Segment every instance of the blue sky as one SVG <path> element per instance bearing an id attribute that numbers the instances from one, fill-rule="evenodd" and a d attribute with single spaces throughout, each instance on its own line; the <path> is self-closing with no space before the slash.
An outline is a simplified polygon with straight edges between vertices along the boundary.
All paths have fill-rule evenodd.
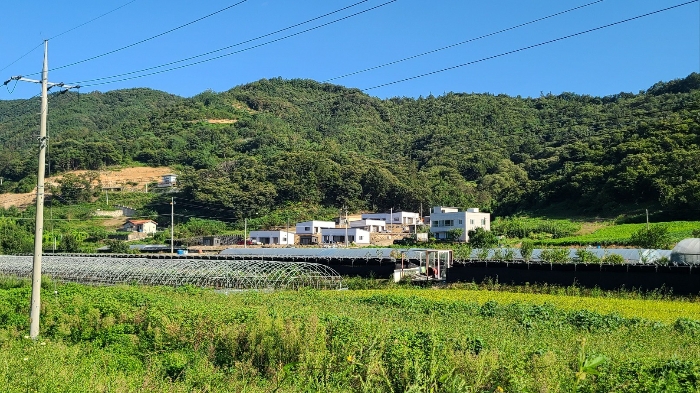
<path id="1" fill-rule="evenodd" d="M 334 79 L 333 83 L 364 90 L 371 95 L 380 97 L 441 95 L 446 92 L 472 92 L 529 96 L 566 91 L 599 96 L 644 90 L 656 82 L 684 77 L 693 72 L 700 72 L 700 6 L 698 2 L 647 17 L 561 41 L 436 74 L 377 88 L 373 87 L 485 58 L 679 4 L 685 0 L 604 0 L 575 11 L 418 58 L 347 77 Z M 90 1 L 8 0 L 3 3 L 3 16 L 0 26 L 0 80 L 18 74 L 38 79 L 42 58 L 41 47 L 15 61 L 46 38 L 53 37 L 123 5 L 118 10 L 49 41 L 49 81 L 91 85 L 84 81 L 140 70 L 234 45 L 351 5 L 361 0 L 248 0 L 225 11 L 134 47 L 69 67 L 59 67 L 108 52 L 164 32 L 231 5 L 241 0 L 186 1 L 182 0 L 114 0 Z M 263 78 L 307 78 L 323 81 L 505 29 L 594 1 L 516 0 L 469 1 L 465 0 L 395 0 L 387 5 L 305 33 L 205 63 L 146 77 L 84 87 L 81 92 L 147 87 L 189 97 L 208 89 L 222 91 Z M 296 28 L 217 53 L 225 54 L 283 37 L 382 4 L 389 0 L 367 0 L 346 10 Z M 28 98 L 40 92 L 37 85 L 23 83 L 0 88 L 0 99 Z"/>

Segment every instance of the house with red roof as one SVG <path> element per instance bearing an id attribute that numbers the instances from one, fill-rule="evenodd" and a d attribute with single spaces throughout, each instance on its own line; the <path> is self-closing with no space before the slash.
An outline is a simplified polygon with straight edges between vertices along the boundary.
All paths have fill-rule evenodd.
<path id="1" fill-rule="evenodd" d="M 129 220 L 118 230 L 122 231 L 133 232 L 137 232 L 141 233 L 150 234 L 156 233 L 157 223 L 152 220 Z"/>

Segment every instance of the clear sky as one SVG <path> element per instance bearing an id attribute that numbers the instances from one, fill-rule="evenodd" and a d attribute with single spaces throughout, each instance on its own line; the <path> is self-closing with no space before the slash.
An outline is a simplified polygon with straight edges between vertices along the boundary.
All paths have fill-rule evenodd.
<path id="1" fill-rule="evenodd" d="M 244 42 L 352 5 L 362 0 L 249 0 L 214 15 L 138 45 L 68 67 L 60 67 L 109 52 L 165 32 L 232 5 L 242 0 L 185 1 L 181 0 L 5 0 L 0 27 L 0 82 L 16 74 L 38 79 L 42 60 L 41 46 L 20 59 L 44 39 L 54 37 L 49 42 L 49 81 L 86 84 L 81 92 L 146 87 L 188 97 L 208 89 L 222 91 L 263 78 L 307 78 L 322 81 L 370 68 L 506 29 L 595 1 L 591 0 L 396 0 L 380 7 L 389 0 L 368 0 L 323 18 L 248 43 Z M 681 7 L 553 43 L 383 87 L 373 87 L 494 56 L 683 3 L 689 0 L 606 0 L 535 23 L 382 68 L 332 80 L 333 83 L 365 90 L 368 94 L 382 98 L 399 96 L 416 97 L 453 91 L 532 96 L 549 93 L 571 92 L 600 96 L 646 89 L 656 82 L 684 77 L 693 72 L 700 72 L 700 5 L 697 1 Z M 150 71 L 164 70 L 259 45 L 264 45 L 200 64 L 148 76 L 116 82 L 112 79 L 89 80 L 137 71 L 232 46 L 214 54 Z M 39 85 L 19 82 L 11 95 L 14 82 L 7 87 L 0 85 L 0 100 L 27 98 L 39 93 Z M 347 16 L 351 17 L 307 32 L 303 31 Z M 137 72 L 117 79 L 141 75 Z M 349 15 L 380 6 L 355 16 Z"/>

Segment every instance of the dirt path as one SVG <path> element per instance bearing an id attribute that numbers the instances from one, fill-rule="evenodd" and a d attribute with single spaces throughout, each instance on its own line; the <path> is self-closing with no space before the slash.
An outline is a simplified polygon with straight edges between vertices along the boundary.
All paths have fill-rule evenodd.
<path id="1" fill-rule="evenodd" d="M 143 188 L 148 183 L 160 181 L 163 175 L 172 173 L 172 169 L 165 167 L 131 167 L 117 170 L 109 170 L 99 171 L 100 177 L 103 187 L 114 187 L 131 183 L 131 187 Z M 35 198 L 36 190 L 29 193 L 11 194 L 0 194 L 0 206 L 5 209 L 14 206 L 22 208 L 34 202 Z M 58 185 L 57 181 L 63 177 L 63 175 L 48 177 L 45 182 L 47 186 L 50 185 Z M 79 175 L 89 172 L 84 170 L 68 172 Z"/>

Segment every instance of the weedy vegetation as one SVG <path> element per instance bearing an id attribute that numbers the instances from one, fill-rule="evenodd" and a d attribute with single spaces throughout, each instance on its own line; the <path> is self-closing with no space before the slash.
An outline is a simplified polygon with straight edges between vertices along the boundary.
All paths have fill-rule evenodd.
<path id="1" fill-rule="evenodd" d="M 421 289 L 393 286 L 382 289 L 326 291 L 239 292 L 226 295 L 192 287 L 171 288 L 122 286 L 100 287 L 45 282 L 42 309 L 42 335 L 36 342 L 25 337 L 30 293 L 29 282 L 7 278 L 0 281 L 0 384 L 5 392 L 108 391 L 219 392 L 367 392 L 694 392 L 700 390 L 700 304 L 694 301 L 606 298 L 464 289 Z M 383 285 L 375 279 L 367 287 Z"/>

